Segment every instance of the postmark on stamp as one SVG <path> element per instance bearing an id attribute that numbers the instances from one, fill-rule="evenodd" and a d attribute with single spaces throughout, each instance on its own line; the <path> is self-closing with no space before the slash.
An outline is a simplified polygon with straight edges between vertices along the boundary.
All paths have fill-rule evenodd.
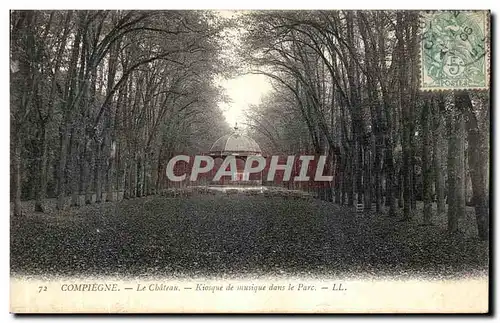
<path id="1" fill-rule="evenodd" d="M 425 90 L 450 90 L 473 89 L 489 89 L 488 59 L 489 55 L 489 43 L 488 26 L 489 12 L 485 11 L 434 11 L 421 14 L 420 22 L 421 34 L 420 52 L 421 56 L 421 78 L 420 89 Z"/>

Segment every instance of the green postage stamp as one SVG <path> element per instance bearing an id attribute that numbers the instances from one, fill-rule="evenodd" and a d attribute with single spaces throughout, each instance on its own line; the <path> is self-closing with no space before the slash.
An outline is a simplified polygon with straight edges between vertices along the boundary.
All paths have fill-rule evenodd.
<path id="1" fill-rule="evenodd" d="M 434 11 L 421 14 L 421 42 L 420 46 L 421 54 L 421 90 L 489 89 L 489 23 L 490 16 L 489 11 Z"/>

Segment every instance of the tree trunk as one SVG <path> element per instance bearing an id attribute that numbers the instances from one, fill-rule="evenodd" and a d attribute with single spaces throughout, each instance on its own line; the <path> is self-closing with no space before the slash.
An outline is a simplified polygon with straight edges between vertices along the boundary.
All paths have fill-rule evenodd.
<path id="1" fill-rule="evenodd" d="M 106 179 L 107 177 L 106 186 L 106 201 L 114 201 L 113 193 L 114 189 L 113 188 L 114 184 L 113 177 L 115 167 L 115 158 L 113 157 L 108 157 L 107 160 L 107 172 Z"/>
<path id="2" fill-rule="evenodd" d="M 411 215 L 411 180 L 410 157 L 411 159 L 410 153 L 409 142 L 410 132 L 407 124 L 403 126 L 403 154 L 402 177 L 402 181 L 401 181 L 403 193 L 403 219 L 409 220 Z"/>
<path id="3" fill-rule="evenodd" d="M 441 112 L 444 111 L 444 102 L 441 97 L 433 105 L 434 109 L 433 129 L 434 127 L 433 144 L 434 175 L 435 182 L 435 186 L 437 207 L 437 215 L 444 214 L 446 205 L 445 200 L 445 194 L 444 175 L 445 171 L 443 163 L 443 139 L 444 123 Z"/>
<path id="4" fill-rule="evenodd" d="M 14 150 L 13 148 L 14 153 L 12 157 L 13 182 L 12 193 L 13 191 L 14 216 L 22 216 L 21 201 L 21 190 L 22 186 L 21 165 L 21 159 L 22 141 L 19 134 L 15 134 L 13 139 Z"/>
<path id="5" fill-rule="evenodd" d="M 157 155 L 157 151 L 151 160 L 151 172 L 150 189 L 150 193 L 153 195 L 157 194 L 158 186 L 158 164 L 157 159 L 158 161 Z"/>
<path id="6" fill-rule="evenodd" d="M 382 153 L 381 149 L 382 141 L 379 134 L 376 138 L 375 149 L 374 172 L 375 199 L 376 207 L 376 212 L 379 213 L 382 211 L 382 207 L 383 203 L 382 198 L 382 168 L 381 170 Z"/>
<path id="7" fill-rule="evenodd" d="M 130 197 L 131 175 L 130 177 L 131 169 L 131 161 L 128 159 L 127 158 L 124 162 L 124 172 L 123 177 L 124 175 L 123 194 L 123 198 L 125 199 L 129 199 Z"/>
<path id="8" fill-rule="evenodd" d="M 458 166 L 457 156 L 459 143 L 458 145 L 457 137 L 453 135 L 454 124 L 457 122 L 454 119 L 454 113 L 450 112 L 448 119 L 447 125 L 448 131 L 447 130 L 448 140 L 448 192 L 447 196 L 448 206 L 448 231 L 452 233 L 458 231 L 458 222 L 456 206 L 457 205 L 456 194 L 456 174 Z"/>
<path id="9" fill-rule="evenodd" d="M 130 171 L 130 197 L 133 198 L 137 197 L 137 185 L 138 187 L 137 180 L 138 167 L 137 164 L 137 154 L 134 154 L 134 158 L 132 159 L 132 163 Z"/>
<path id="10" fill-rule="evenodd" d="M 363 166 L 363 174 L 364 172 L 363 179 L 364 198 L 363 202 L 365 211 L 371 211 L 372 196 L 371 187 L 372 183 L 371 182 L 371 176 L 370 172 L 371 168 L 371 152 L 368 148 L 364 148 L 363 150 L 364 152 L 363 157 L 364 155 Z"/>
<path id="11" fill-rule="evenodd" d="M 102 152 L 102 143 L 98 142 L 97 141 L 96 146 L 97 148 L 95 162 L 95 180 L 96 186 L 95 190 L 96 194 L 96 203 L 101 203 L 102 201 L 102 172 L 103 164 L 102 166 L 103 161 Z"/>
<path id="12" fill-rule="evenodd" d="M 488 150 L 489 146 L 484 137 L 481 133 L 475 113 L 468 93 L 459 94 L 459 100 L 464 106 L 464 111 L 467 116 L 467 121 L 466 125 L 468 140 L 468 160 L 473 191 L 472 202 L 475 208 L 477 228 L 479 237 L 482 241 L 489 239 L 489 198 L 487 190 L 488 184 L 487 168 L 488 166 Z M 485 129 L 488 131 L 489 127 Z"/>
<path id="13" fill-rule="evenodd" d="M 341 204 L 342 187 L 343 169 L 342 165 L 343 161 L 343 158 L 337 157 L 336 161 L 335 184 L 334 182 L 335 188 L 335 203 L 337 204 Z"/>
<path id="14" fill-rule="evenodd" d="M 430 145 L 431 138 L 429 129 L 431 105 L 430 99 L 426 99 L 422 111 L 422 121 L 421 119 L 422 127 L 422 174 L 423 178 L 422 193 L 424 205 L 423 214 L 423 223 L 427 225 L 431 224 L 432 214 L 432 198 L 431 194 L 432 188 L 432 171 Z"/>
<path id="15" fill-rule="evenodd" d="M 92 146 L 93 144 L 90 138 L 86 138 L 86 144 L 84 152 L 83 173 L 83 188 L 85 195 L 85 204 L 92 204 L 93 197 L 92 196 L 92 186 L 93 181 L 92 176 L 93 173 L 92 168 L 93 161 L 92 150 Z"/>
<path id="16" fill-rule="evenodd" d="M 458 130 L 457 134 L 459 137 L 459 149 L 458 153 L 459 155 L 458 174 L 457 182 L 458 186 L 457 203 L 458 201 L 457 210 L 459 219 L 465 219 L 466 211 L 466 191 L 465 187 L 466 183 L 465 162 L 465 155 L 466 151 L 465 146 L 465 121 L 464 114 L 460 113 L 458 124 Z"/>
<path id="17" fill-rule="evenodd" d="M 61 137 L 59 151 L 59 160 L 57 172 L 57 187 L 58 191 L 57 202 L 57 209 L 61 210 L 65 207 L 66 184 L 66 177 L 67 157 L 69 146 L 70 132 L 73 126 L 73 110 L 76 105 L 74 101 L 77 87 L 77 68 L 80 50 L 80 47 L 86 13 L 82 12 L 79 19 L 79 24 L 72 47 L 70 62 L 65 83 L 64 96 L 64 117 L 60 129 Z"/>
<path id="18" fill-rule="evenodd" d="M 45 200 L 47 188 L 47 173 L 48 151 L 48 135 L 46 129 L 45 123 L 43 123 L 41 127 L 40 144 L 40 159 L 38 165 L 38 183 L 37 188 L 35 194 L 35 212 L 45 212 L 45 208 L 43 204 Z"/>
<path id="19" fill-rule="evenodd" d="M 348 164 L 347 168 L 349 172 L 346 172 L 346 176 L 344 177 L 344 181 L 347 185 L 347 200 L 348 206 L 354 206 L 354 191 L 353 170 L 353 158 L 349 158 L 347 164 Z M 353 151 L 350 151 L 350 156 L 353 157 Z"/>
<path id="20" fill-rule="evenodd" d="M 57 171 L 57 179 L 58 183 L 57 188 L 57 209 L 62 211 L 65 207 L 66 195 L 66 177 L 67 155 L 70 138 L 70 127 L 68 123 L 67 125 L 63 127 L 59 150 L 59 161 Z"/>
<path id="21" fill-rule="evenodd" d="M 71 207 L 79 207 L 79 200 L 80 188 L 79 182 L 80 178 L 79 165 L 80 161 L 79 160 L 80 153 L 79 149 L 78 126 L 73 131 L 71 150 L 71 154 L 70 159 L 71 161 L 69 179 L 71 183 Z"/>
<path id="22" fill-rule="evenodd" d="M 398 41 L 398 53 L 399 59 L 398 78 L 399 110 L 401 111 L 402 123 L 402 134 L 401 138 L 402 154 L 402 166 L 401 170 L 402 176 L 402 186 L 399 187 L 403 189 L 403 220 L 409 220 L 411 216 L 411 201 L 412 183 L 411 179 L 412 175 L 411 162 L 412 155 L 411 146 L 411 132 L 412 128 L 411 111 L 409 100 L 407 98 L 408 77 L 407 60 L 408 56 L 405 47 L 405 41 L 403 32 L 408 25 L 408 22 L 404 21 L 403 12 L 397 12 L 397 20 L 396 37 Z"/>
<path id="23" fill-rule="evenodd" d="M 459 109 L 459 105 L 455 104 L 454 110 L 450 112 L 448 128 L 448 231 L 452 233 L 459 231 L 458 218 L 465 218 L 465 198 L 463 182 L 464 176 L 464 169 L 463 165 L 464 153 L 463 149 L 464 143 L 464 121 L 462 111 L 454 111 Z"/>
<path id="24" fill-rule="evenodd" d="M 458 137 L 458 149 L 457 153 L 458 157 L 457 182 L 457 215 L 459 219 L 465 219 L 466 196 L 465 191 L 465 133 L 465 119 L 464 114 L 465 108 L 463 104 L 463 100 L 461 95 L 455 93 L 455 107 L 458 113 L 457 118 L 456 130 L 453 134 Z"/>
<path id="25" fill-rule="evenodd" d="M 355 162 L 355 168 L 354 166 L 355 174 L 355 182 L 357 198 L 356 201 L 357 204 L 363 204 L 363 190 L 363 155 L 362 146 L 358 139 L 357 141 L 356 139 Z"/>
<path id="26" fill-rule="evenodd" d="M 395 193 L 396 183 L 395 179 L 396 179 L 394 168 L 394 159 L 392 155 L 392 139 L 388 139 L 391 141 L 388 145 L 387 152 L 387 164 L 386 187 L 386 199 L 388 203 L 389 211 L 389 216 L 396 216 L 396 204 Z"/>

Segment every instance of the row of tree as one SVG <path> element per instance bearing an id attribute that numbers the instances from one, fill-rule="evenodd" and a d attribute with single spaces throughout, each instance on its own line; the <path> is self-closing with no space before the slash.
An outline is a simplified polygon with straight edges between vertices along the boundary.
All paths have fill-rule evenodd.
<path id="1" fill-rule="evenodd" d="M 72 207 L 81 204 L 82 194 L 86 203 L 92 203 L 93 195 L 99 203 L 105 194 L 108 201 L 116 197 L 115 191 L 123 191 L 125 198 L 153 193 L 162 185 L 159 174 L 170 157 L 176 152 L 191 153 L 207 146 L 229 129 L 217 105 L 223 96 L 215 80 L 227 71 L 221 51 L 221 38 L 227 22 L 212 12 L 202 11 L 12 11 L 11 16 L 11 59 L 10 64 L 11 96 L 11 196 L 15 216 L 21 214 L 21 199 L 36 199 L 35 210 L 44 212 L 46 197 L 57 197 L 57 207 L 63 210 L 70 195 Z"/>
<path id="2" fill-rule="evenodd" d="M 437 202 L 437 214 L 445 213 L 447 203 L 448 227 L 451 232 L 459 231 L 459 219 L 465 217 L 466 203 L 475 207 L 480 239 L 488 238 L 489 196 L 489 93 L 485 91 L 426 92 L 419 90 L 420 61 L 419 12 L 387 11 L 267 11 L 247 14 L 239 20 L 244 27 L 242 56 L 252 72 L 266 75 L 273 80 L 274 91 L 259 105 L 248 111 L 249 127 L 268 152 L 292 152 L 304 151 L 334 156 L 336 173 L 332 195 L 328 197 L 336 202 L 349 205 L 362 204 L 369 210 L 375 202 L 377 212 L 383 211 L 384 203 L 390 216 L 397 215 L 397 203 L 403 209 L 402 218 L 407 221 L 413 216 L 417 198 L 424 201 L 424 224 L 431 224 L 433 200 Z"/>

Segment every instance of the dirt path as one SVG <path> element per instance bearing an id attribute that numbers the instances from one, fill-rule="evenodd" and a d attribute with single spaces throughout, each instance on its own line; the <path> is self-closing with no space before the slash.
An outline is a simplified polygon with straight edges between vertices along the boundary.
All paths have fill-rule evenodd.
<path id="1" fill-rule="evenodd" d="M 83 207 L 68 214 L 60 215 L 29 214 L 23 218 L 11 218 L 11 267 L 13 273 L 35 275 L 103 275 L 116 274 L 132 276 L 155 275 L 176 276 L 216 276 L 220 277 L 248 275 L 333 275 L 337 277 L 362 274 L 411 276 L 418 275 L 441 277 L 486 272 L 488 264 L 488 245 L 467 232 L 454 238 L 447 235 L 441 219 L 436 219 L 434 226 L 418 226 L 418 218 L 411 222 L 404 222 L 385 216 L 355 214 L 346 208 L 320 201 L 288 200 L 258 196 L 222 196 L 217 195 L 186 198 L 167 198 L 159 196 Z"/>

